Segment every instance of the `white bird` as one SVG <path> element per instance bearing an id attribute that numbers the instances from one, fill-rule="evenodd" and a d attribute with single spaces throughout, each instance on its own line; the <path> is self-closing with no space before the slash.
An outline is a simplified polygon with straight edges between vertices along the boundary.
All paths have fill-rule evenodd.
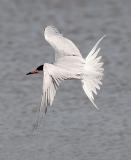
<path id="1" fill-rule="evenodd" d="M 60 84 L 63 80 L 73 79 L 77 79 L 81 80 L 83 89 L 85 93 L 89 99 L 98 110 L 98 108 L 94 101 L 94 94 L 98 95 L 97 94 L 97 89 L 100 90 L 100 85 L 102 85 L 103 71 L 104 71 L 103 67 L 103 63 L 101 60 L 102 57 L 97 55 L 100 51 L 100 49 L 98 46 L 99 44 L 105 36 L 99 39 L 87 56 L 86 58 L 83 58 L 79 50 L 74 43 L 70 40 L 64 37 L 58 30 L 58 29 L 53 26 L 47 26 L 44 32 L 45 40 L 52 46 L 55 51 L 55 61 L 53 64 L 45 63 L 45 64 L 38 67 L 38 68 L 31 72 L 27 73 L 27 75 L 32 74 L 38 73 L 43 70 L 43 91 L 41 104 L 40 109 L 40 111 L 44 111 L 46 115 L 47 110 L 47 106 L 51 106 L 53 102 L 56 92 L 56 91 Z"/>

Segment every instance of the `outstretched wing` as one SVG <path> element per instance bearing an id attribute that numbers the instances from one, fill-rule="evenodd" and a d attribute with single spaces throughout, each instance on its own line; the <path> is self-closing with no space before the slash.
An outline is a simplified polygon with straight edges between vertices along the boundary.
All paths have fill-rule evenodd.
<path id="1" fill-rule="evenodd" d="M 45 28 L 45 32 L 44 33 L 46 41 L 54 48 L 56 56 L 55 54 L 56 61 L 59 57 L 60 58 L 64 56 L 79 56 L 81 57 L 80 51 L 79 50 L 74 43 L 70 40 L 66 38 L 61 34 L 60 33 L 54 26 L 49 26 Z"/>
<path id="2" fill-rule="evenodd" d="M 48 104 L 50 106 L 51 106 L 53 102 L 56 92 L 56 91 L 59 86 L 60 82 L 66 79 L 70 79 L 71 77 L 70 73 L 67 71 L 51 64 L 46 64 L 48 63 L 44 64 L 44 68 L 43 71 L 44 69 L 43 85 L 43 92 L 41 104 L 40 110 L 45 112 L 46 114 Z"/>

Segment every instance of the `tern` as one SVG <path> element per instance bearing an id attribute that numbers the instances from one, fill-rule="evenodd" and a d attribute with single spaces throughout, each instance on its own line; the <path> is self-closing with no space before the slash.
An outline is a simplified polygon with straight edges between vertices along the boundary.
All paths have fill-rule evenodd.
<path id="1" fill-rule="evenodd" d="M 100 86 L 102 85 L 102 81 L 104 73 L 103 63 L 101 59 L 102 57 L 97 55 L 100 51 L 100 47 L 98 47 L 99 44 L 105 36 L 101 37 L 94 46 L 89 53 L 86 58 L 83 58 L 80 52 L 80 51 L 73 42 L 62 35 L 56 27 L 52 26 L 47 26 L 44 31 L 45 40 L 52 46 L 55 51 L 55 60 L 53 64 L 45 63 L 44 64 L 39 66 L 34 70 L 28 73 L 26 75 L 41 73 L 39 72 L 43 71 L 43 83 L 42 98 L 40 108 L 39 110 L 46 113 L 47 111 L 47 107 L 52 105 L 57 90 L 59 86 L 62 81 L 67 80 L 76 79 L 81 81 L 83 89 L 85 93 L 94 106 L 98 109 L 98 108 L 94 101 L 94 95 L 97 95 L 97 90 L 100 90 Z"/>

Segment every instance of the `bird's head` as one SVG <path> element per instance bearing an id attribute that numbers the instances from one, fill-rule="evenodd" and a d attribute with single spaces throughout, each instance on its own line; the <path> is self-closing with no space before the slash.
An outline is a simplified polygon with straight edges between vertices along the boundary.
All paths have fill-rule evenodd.
<path id="1" fill-rule="evenodd" d="M 35 74 L 39 73 L 43 71 L 43 66 L 45 65 L 41 65 L 39 66 L 35 69 L 32 71 L 27 73 L 26 75 Z"/>

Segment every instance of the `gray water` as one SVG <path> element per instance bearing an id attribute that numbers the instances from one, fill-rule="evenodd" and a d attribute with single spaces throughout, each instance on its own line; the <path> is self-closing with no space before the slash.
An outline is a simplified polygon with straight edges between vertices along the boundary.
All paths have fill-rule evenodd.
<path id="1" fill-rule="evenodd" d="M 44 0 L 0 0 L 0 160 L 91 160 L 131 160 L 131 1 L 129 0 Z M 77 81 L 67 81 L 63 83 L 57 93 L 53 106 L 49 108 L 46 116 L 37 131 L 32 132 L 32 128 L 37 116 L 37 111 L 40 101 L 42 90 L 42 76 L 25 76 L 26 73 L 36 67 L 46 62 L 51 63 L 54 58 L 53 50 L 44 39 L 42 34 L 43 28 L 50 24 L 52 24 L 59 28 L 64 35 L 75 42 L 83 55 L 85 57 L 96 42 L 104 33 L 108 36 L 102 41 L 101 46 L 102 49 L 100 53 L 103 57 L 105 71 L 105 75 L 103 83 L 103 87 L 96 98 L 96 103 L 100 108 L 99 112 L 94 108 L 82 90 L 81 83 Z"/>

